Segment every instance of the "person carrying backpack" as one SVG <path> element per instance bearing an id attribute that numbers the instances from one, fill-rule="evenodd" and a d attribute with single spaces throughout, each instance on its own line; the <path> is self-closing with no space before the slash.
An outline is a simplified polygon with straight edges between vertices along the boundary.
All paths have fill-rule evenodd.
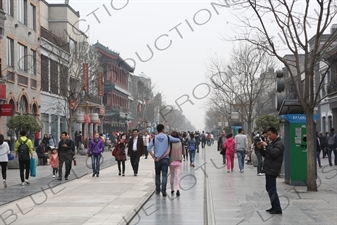
<path id="1" fill-rule="evenodd" d="M 334 132 L 334 128 L 331 128 L 330 131 L 329 135 L 327 135 L 326 144 L 327 142 L 327 150 L 329 165 L 332 166 L 332 152 L 334 152 L 335 159 L 334 161 L 334 165 L 337 165 L 337 136 Z"/>
<path id="2" fill-rule="evenodd" d="M 190 157 L 190 166 L 195 167 L 194 160 L 195 162 L 196 147 L 197 149 L 196 141 L 194 137 L 194 135 L 192 132 L 190 135 L 190 139 L 188 141 L 188 146 Z"/>
<path id="3" fill-rule="evenodd" d="M 30 164 L 30 158 L 33 158 L 33 145 L 31 140 L 26 137 L 27 133 L 25 131 L 21 131 L 20 134 L 20 138 L 16 141 L 15 146 L 16 158 L 18 158 L 19 162 L 20 175 L 21 181 L 21 185 L 23 186 L 26 184 L 24 183 L 29 184 Z M 24 174 L 24 169 L 25 171 L 25 177 Z"/>

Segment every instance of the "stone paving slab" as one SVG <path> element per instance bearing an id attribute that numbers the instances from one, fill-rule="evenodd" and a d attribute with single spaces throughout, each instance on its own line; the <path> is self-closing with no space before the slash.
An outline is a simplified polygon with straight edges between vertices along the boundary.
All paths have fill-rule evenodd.
<path id="1" fill-rule="evenodd" d="M 2 205 L 39 192 L 43 189 L 48 189 L 56 186 L 61 183 L 52 178 L 52 170 L 50 166 L 46 165 L 37 166 L 37 177 L 29 177 L 30 184 L 27 188 L 23 188 L 20 184 L 21 184 L 19 169 L 11 169 L 7 170 L 7 181 L 8 187 L 6 190 L 3 186 L 2 181 L 0 184 L 0 206 Z M 68 181 L 79 179 L 84 176 L 88 174 L 92 173 L 91 166 L 91 159 L 84 156 L 77 155 L 76 159 L 77 161 L 77 165 L 72 167 L 71 174 Z M 116 164 L 116 161 L 111 156 L 111 152 L 103 152 L 103 159 L 101 165 L 101 169 L 107 168 Z"/>
<path id="2" fill-rule="evenodd" d="M 138 176 L 133 176 L 133 172 L 129 161 L 126 162 L 126 177 L 118 176 L 118 170 L 116 165 L 101 170 L 99 178 L 90 176 L 91 174 L 86 175 L 79 179 L 60 183 L 54 187 L 3 205 L 1 206 L 0 215 L 0 224 L 25 224 L 29 225 L 50 224 L 84 224 L 88 225 L 95 224 L 125 224 L 127 219 L 128 214 L 145 202 L 154 191 L 154 169 L 153 160 L 141 158 L 140 164 L 140 168 Z M 28 189 L 30 186 L 24 186 L 23 189 Z"/>
<path id="3" fill-rule="evenodd" d="M 251 165 L 245 165 L 245 172 L 239 174 L 237 158 L 235 158 L 234 165 L 234 173 L 228 173 L 226 168 L 221 168 L 222 159 L 218 152 L 215 148 L 208 152 L 206 161 L 213 163 L 208 163 L 209 181 L 211 185 L 212 201 L 214 212 L 214 224 L 260 224 L 284 225 L 293 224 L 310 224 L 330 225 L 337 224 L 337 166 L 329 167 L 326 159 L 322 159 L 323 168 L 317 170 L 319 179 L 318 182 L 319 188 L 319 192 L 307 192 L 305 186 L 291 186 L 285 183 L 283 178 L 277 178 L 277 184 L 278 192 L 283 210 L 283 215 L 271 215 L 264 210 L 270 208 L 269 198 L 265 189 L 265 177 L 256 175 L 256 168 Z"/>

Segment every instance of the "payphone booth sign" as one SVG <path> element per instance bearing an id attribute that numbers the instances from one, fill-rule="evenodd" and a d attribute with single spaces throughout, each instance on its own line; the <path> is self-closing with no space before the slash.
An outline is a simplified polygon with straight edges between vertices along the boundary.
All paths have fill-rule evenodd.
<path id="1" fill-rule="evenodd" d="M 12 116 L 12 105 L 10 104 L 4 104 L 0 105 L 0 116 Z"/>

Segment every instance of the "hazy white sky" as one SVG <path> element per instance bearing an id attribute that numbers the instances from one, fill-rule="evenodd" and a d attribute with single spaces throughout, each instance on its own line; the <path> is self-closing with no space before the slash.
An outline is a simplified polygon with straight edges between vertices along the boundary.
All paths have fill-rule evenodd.
<path id="1" fill-rule="evenodd" d="M 121 0 L 117 1 L 105 0 L 70 0 L 69 3 L 76 11 L 80 11 L 81 19 L 87 20 L 80 22 L 82 30 L 86 30 L 87 26 L 91 25 L 88 33 L 92 43 L 97 41 L 120 53 L 123 59 L 131 58 L 136 61 L 136 74 L 143 72 L 152 79 L 158 91 L 162 92 L 167 105 L 176 105 L 175 101 L 178 99 L 178 104 L 182 104 L 188 97 L 179 98 L 184 95 L 188 95 L 194 104 L 187 102 L 181 106 L 183 112 L 198 130 L 204 129 L 204 113 L 207 98 L 199 100 L 195 98 L 204 97 L 208 92 L 208 88 L 204 85 L 197 87 L 193 93 L 194 88 L 205 81 L 206 66 L 208 59 L 215 54 L 226 56 L 232 48 L 230 43 L 223 41 L 220 34 L 230 29 L 226 24 L 226 18 L 229 14 L 227 8 L 217 8 L 219 16 L 210 3 L 218 1 L 163 1 L 159 0 L 153 1 Z M 64 0 L 46 0 L 50 3 L 64 3 Z M 153 57 L 149 60 L 151 53 L 147 46 L 148 44 L 153 52 Z M 171 41 L 171 46 L 164 50 L 159 50 L 168 47 Z M 126 61 L 132 66 L 132 61 Z M 111 1 L 115 9 L 111 7 Z M 94 10 L 97 18 L 93 15 Z M 144 61 L 148 62 L 142 62 L 139 57 Z M 115 10 L 123 7 L 123 9 Z"/>
<path id="2" fill-rule="evenodd" d="M 88 25 L 91 25 L 88 32 L 91 42 L 98 41 L 113 50 L 118 51 L 123 59 L 131 58 L 136 61 L 136 74 L 143 72 L 152 79 L 157 91 L 162 92 L 167 105 L 176 105 L 176 100 L 180 105 L 187 99 L 186 94 L 194 104 L 187 102 L 181 106 L 183 112 L 198 130 L 204 129 L 204 114 L 207 103 L 207 97 L 203 99 L 196 99 L 204 96 L 208 93 L 208 89 L 205 85 L 197 86 L 205 81 L 206 67 L 208 60 L 216 54 L 228 61 L 234 44 L 222 39 L 223 34 L 231 36 L 233 27 L 228 21 L 237 23 L 230 12 L 233 7 L 213 8 L 211 3 L 225 2 L 217 0 L 145 0 L 69 0 L 70 4 L 76 11 L 80 11 L 81 19 L 85 20 L 80 23 L 82 30 L 86 30 Z M 50 3 L 64 3 L 64 0 L 46 0 Z M 273 30 L 276 26 L 271 23 L 269 29 Z M 241 1 L 227 0 L 230 4 Z M 147 44 L 152 49 L 153 57 L 149 49 Z M 126 61 L 132 66 L 132 61 Z"/>

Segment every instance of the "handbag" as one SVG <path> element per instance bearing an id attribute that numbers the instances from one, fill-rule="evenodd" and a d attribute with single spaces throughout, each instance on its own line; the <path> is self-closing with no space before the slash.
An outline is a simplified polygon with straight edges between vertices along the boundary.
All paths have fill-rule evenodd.
<path id="1" fill-rule="evenodd" d="M 35 177 L 36 177 L 36 159 L 35 158 L 31 158 L 30 161 L 30 176 Z"/>
<path id="2" fill-rule="evenodd" d="M 118 149 L 117 145 L 112 152 L 112 156 L 116 157 L 117 155 Z"/>
<path id="3" fill-rule="evenodd" d="M 8 160 L 10 161 L 14 160 L 15 157 L 14 156 L 12 153 L 9 153 L 8 156 Z"/>

